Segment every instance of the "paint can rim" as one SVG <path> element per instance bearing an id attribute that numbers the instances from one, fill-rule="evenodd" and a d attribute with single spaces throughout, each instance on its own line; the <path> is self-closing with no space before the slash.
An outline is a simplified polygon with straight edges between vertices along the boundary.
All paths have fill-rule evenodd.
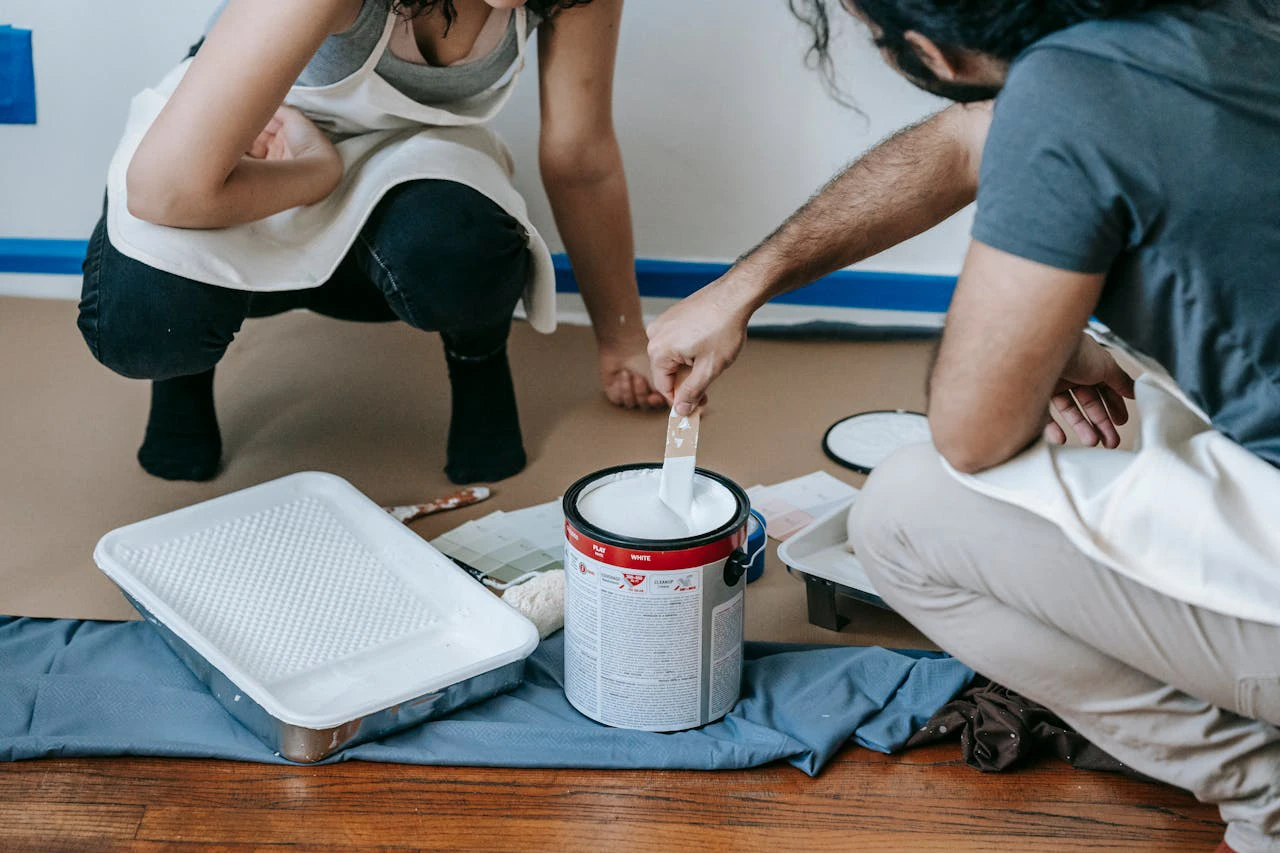
<path id="1" fill-rule="evenodd" d="M 680 551 L 715 543 L 731 535 L 746 524 L 751 511 L 749 499 L 744 489 L 728 477 L 701 467 L 695 468 L 695 473 L 711 480 L 726 488 L 733 497 L 737 505 L 734 515 L 728 522 L 706 533 L 675 539 L 659 540 L 622 536 L 606 530 L 587 521 L 578 508 L 579 500 L 588 487 L 605 477 L 632 471 L 661 469 L 662 462 L 643 462 L 613 466 L 593 472 L 578 479 L 565 493 L 562 503 L 563 512 L 567 523 L 579 531 L 603 544 L 617 547 L 651 551 Z"/>

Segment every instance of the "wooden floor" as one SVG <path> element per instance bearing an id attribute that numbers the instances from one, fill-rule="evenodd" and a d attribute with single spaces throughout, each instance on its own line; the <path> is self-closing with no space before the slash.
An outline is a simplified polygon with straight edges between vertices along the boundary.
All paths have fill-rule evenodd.
<path id="1" fill-rule="evenodd" d="M 47 760 L 0 765 L 0 850 L 171 849 L 257 849 L 280 846 L 298 850 L 414 849 L 508 851 L 792 851 L 1082 851 L 1212 851 L 1223 832 L 1215 810 L 1174 789 L 1115 776 L 1074 770 L 1055 761 L 1017 774 L 984 775 L 959 763 L 956 745 L 941 745 L 890 757 L 851 747 L 816 780 L 786 765 L 741 772 L 628 772 L 431 768 L 353 762 L 323 767 L 281 767 L 208 761 L 133 759 Z"/>

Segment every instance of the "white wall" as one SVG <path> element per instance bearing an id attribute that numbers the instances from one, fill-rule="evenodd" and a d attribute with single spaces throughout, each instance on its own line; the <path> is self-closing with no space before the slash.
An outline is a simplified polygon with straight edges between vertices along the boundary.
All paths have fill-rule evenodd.
<path id="1" fill-rule="evenodd" d="M 626 9 L 617 82 L 617 122 L 630 178 L 639 256 L 691 260 L 731 260 L 766 234 L 840 166 L 884 136 L 938 106 L 885 69 L 863 34 L 850 25 L 839 59 L 866 118 L 833 102 L 803 61 L 804 35 L 781 0 L 631 0 Z M 131 95 L 176 63 L 199 33 L 215 0 L 121 0 L 117 2 L 4 0 L 0 21 L 34 30 L 39 124 L 33 127 L 0 125 L 0 236 L 86 238 L 100 210 L 105 171 Z M 497 125 L 518 156 L 521 187 L 555 251 L 559 245 L 536 173 L 537 91 L 531 72 Z M 866 268 L 932 273 L 956 273 L 970 224 L 967 212 L 922 237 L 870 261 Z"/>

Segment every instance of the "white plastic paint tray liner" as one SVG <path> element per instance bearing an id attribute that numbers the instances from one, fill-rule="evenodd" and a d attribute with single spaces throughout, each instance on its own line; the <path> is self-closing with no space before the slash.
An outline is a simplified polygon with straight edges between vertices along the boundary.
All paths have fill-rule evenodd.
<path id="1" fill-rule="evenodd" d="M 850 509 L 857 499 L 855 495 L 786 540 L 778 547 L 778 557 L 791 572 L 799 574 L 806 583 L 808 614 L 811 623 L 838 631 L 847 620 L 837 614 L 835 596 L 842 595 L 887 609 L 887 605 L 876 591 L 857 556 L 848 549 L 847 521 Z"/>
<path id="2" fill-rule="evenodd" d="M 343 479 L 311 471 L 293 475 L 112 531 L 99 542 L 94 558 L 232 714 L 288 759 L 313 762 L 342 748 L 445 713 L 514 686 L 522 678 L 524 661 L 538 644 L 537 628 Z"/>

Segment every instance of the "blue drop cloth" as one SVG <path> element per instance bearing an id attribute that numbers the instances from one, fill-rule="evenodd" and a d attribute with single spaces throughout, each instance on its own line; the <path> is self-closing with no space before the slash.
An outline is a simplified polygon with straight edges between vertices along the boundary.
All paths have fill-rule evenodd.
<path id="1" fill-rule="evenodd" d="M 901 748 L 913 732 L 970 683 L 972 672 L 953 658 L 926 652 L 898 652 L 877 648 L 827 647 L 747 643 L 742 700 L 726 718 L 697 730 L 671 734 L 647 733 L 604 727 L 580 715 L 563 694 L 563 634 L 542 641 L 529 660 L 524 683 L 511 692 L 378 741 L 352 747 L 329 761 L 353 759 L 427 765 L 644 769 L 737 769 L 783 760 L 814 776 L 848 740 L 887 754 Z M 285 763 L 229 715 L 148 624 L 0 617 L 0 761 L 59 756 L 175 756 Z"/>

